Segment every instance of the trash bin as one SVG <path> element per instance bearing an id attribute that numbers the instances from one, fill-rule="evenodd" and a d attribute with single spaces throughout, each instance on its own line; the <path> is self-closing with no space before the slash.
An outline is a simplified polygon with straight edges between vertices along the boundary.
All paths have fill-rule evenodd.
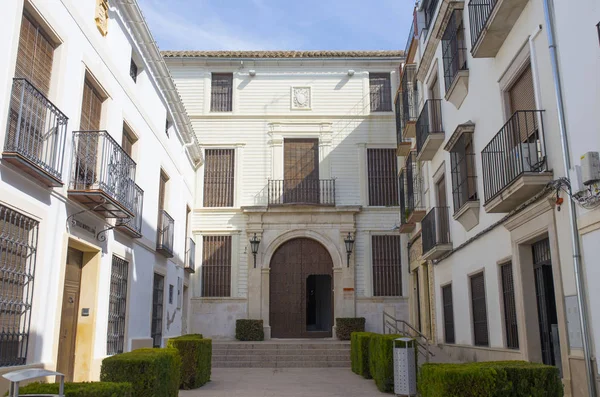
<path id="1" fill-rule="evenodd" d="M 44 377 L 55 376 L 56 380 L 60 380 L 58 397 L 64 397 L 64 374 L 43 369 L 26 369 L 10 372 L 1 376 L 10 381 L 10 387 L 8 395 L 10 397 L 19 397 L 19 384 L 24 381 L 28 381 L 37 378 Z"/>
<path id="2" fill-rule="evenodd" d="M 394 363 L 394 392 L 396 395 L 407 396 L 416 396 L 417 392 L 416 377 L 415 342 L 413 338 L 399 338 L 394 340 L 394 349 L 393 353 Z"/>

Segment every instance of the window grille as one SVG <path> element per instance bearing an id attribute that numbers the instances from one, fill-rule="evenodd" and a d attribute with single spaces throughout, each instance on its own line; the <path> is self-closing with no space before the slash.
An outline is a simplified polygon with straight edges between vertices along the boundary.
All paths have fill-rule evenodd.
<path id="1" fill-rule="evenodd" d="M 454 208 L 455 213 L 459 211 L 468 201 L 474 201 L 478 200 L 476 181 L 476 175 L 475 156 L 472 139 L 472 133 L 463 133 L 457 141 L 450 151 L 451 163 L 452 189 Z"/>
<path id="2" fill-rule="evenodd" d="M 506 343 L 508 348 L 514 349 L 518 349 L 519 345 L 516 308 L 514 290 L 514 284 L 512 264 L 510 261 L 509 263 L 503 264 L 500 269 L 501 271 L 502 285 L 504 309 L 504 316 L 506 332 Z"/>
<path id="3" fill-rule="evenodd" d="M 153 290 L 152 320 L 151 327 L 151 337 L 153 340 L 153 347 L 160 348 L 162 344 L 163 315 L 164 289 L 164 276 L 154 273 Z"/>
<path id="4" fill-rule="evenodd" d="M 483 272 L 471 277 L 470 281 L 471 287 L 472 313 L 473 318 L 474 340 L 474 344 L 477 346 L 488 346 L 489 344 L 487 314 L 485 291 L 484 273 Z"/>
<path id="5" fill-rule="evenodd" d="M 211 98 L 211 112 L 228 112 L 232 111 L 232 96 L 233 92 L 232 88 L 233 80 L 233 74 L 231 73 L 217 74 L 219 73 L 212 73 Z"/>
<path id="6" fill-rule="evenodd" d="M 235 157 L 234 149 L 207 149 L 205 152 L 204 177 L 204 207 L 232 207 L 234 203 Z"/>
<path id="7" fill-rule="evenodd" d="M 203 251 L 202 274 L 202 297 L 227 297 L 231 296 L 231 263 L 232 241 L 232 236 L 203 236 Z"/>
<path id="8" fill-rule="evenodd" d="M 444 329 L 444 333 L 445 343 L 451 344 L 455 344 L 455 338 L 454 319 L 453 308 L 452 285 L 450 284 L 442 287 L 443 313 Z"/>
<path id="9" fill-rule="evenodd" d="M 24 365 L 27 359 L 35 271 L 39 222 L 29 218 L 22 214 L 4 206 L 0 205 L 0 367 Z"/>
<path id="10" fill-rule="evenodd" d="M 464 26 L 462 16 L 463 10 L 458 9 L 453 11 L 442 39 L 442 48 L 444 73 L 446 92 L 450 89 L 455 78 L 460 70 L 467 70 L 467 50 L 464 32 Z"/>
<path id="11" fill-rule="evenodd" d="M 132 81 L 137 82 L 138 70 L 138 68 L 136 64 L 133 59 L 131 59 L 130 66 L 130 77 L 134 80 Z"/>
<path id="12" fill-rule="evenodd" d="M 112 265 L 109 304 L 107 340 L 107 354 L 111 355 L 123 353 L 124 349 L 124 344 L 127 304 L 128 272 L 128 262 L 118 257 L 113 256 L 112 261 Z"/>
<path id="13" fill-rule="evenodd" d="M 369 206 L 399 206 L 398 193 L 398 178 L 396 149 L 367 149 L 368 173 L 368 182 Z"/>
<path id="14" fill-rule="evenodd" d="M 373 112 L 392 111 L 392 101 L 391 90 L 390 73 L 369 73 L 370 91 L 370 108 L 372 113 Z"/>
<path id="15" fill-rule="evenodd" d="M 373 279 L 373 296 L 402 296 L 401 256 L 401 237 L 398 235 L 378 235 L 372 237 L 372 257 Z"/>

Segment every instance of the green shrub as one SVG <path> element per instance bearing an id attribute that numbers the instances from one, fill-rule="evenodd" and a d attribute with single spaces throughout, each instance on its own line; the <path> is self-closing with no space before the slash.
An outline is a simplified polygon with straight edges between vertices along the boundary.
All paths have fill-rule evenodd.
<path id="1" fill-rule="evenodd" d="M 393 340 L 400 337 L 403 335 L 387 335 L 375 334 L 371 336 L 369 346 L 369 370 L 371 375 L 375 382 L 378 389 L 383 392 L 392 392 L 394 383 L 393 356 Z"/>
<path id="2" fill-rule="evenodd" d="M 177 397 L 180 383 L 180 373 L 181 361 L 178 350 L 173 348 L 158 349 L 154 348 L 143 348 L 127 353 L 120 354 L 104 359 L 101 368 L 100 380 L 104 382 L 130 382 L 133 388 L 132 397 Z"/>
<path id="3" fill-rule="evenodd" d="M 93 382 L 88 383 L 65 383 L 65 397 L 132 397 L 132 387 L 130 383 Z M 19 388 L 19 395 L 58 394 L 59 388 L 59 383 L 47 383 L 35 382 Z"/>
<path id="4" fill-rule="evenodd" d="M 198 388 L 205 384 L 210 380 L 211 372 L 212 344 L 212 339 L 203 339 L 201 334 L 191 334 L 169 339 L 167 343 L 167 347 L 177 348 L 182 362 L 181 371 L 180 388 L 185 390 Z"/>
<path id="5" fill-rule="evenodd" d="M 351 367 L 353 372 L 362 376 L 367 379 L 371 379 L 371 375 L 369 369 L 369 350 L 370 338 L 375 333 L 367 332 L 352 332 L 351 337 Z"/>
<path id="6" fill-rule="evenodd" d="M 358 318 L 336 318 L 336 335 L 339 340 L 350 340 L 352 332 L 364 332 L 365 328 L 365 317 L 360 317 Z"/>
<path id="7" fill-rule="evenodd" d="M 555 367 L 521 361 L 506 361 L 502 362 L 487 362 L 460 364 L 426 364 L 422 366 L 419 378 L 418 387 L 422 397 L 527 397 L 562 397 L 564 393 L 558 369 Z"/>
<path id="8" fill-rule="evenodd" d="M 263 320 L 239 319 L 236 322 L 236 339 L 242 341 L 263 341 L 264 337 Z"/>

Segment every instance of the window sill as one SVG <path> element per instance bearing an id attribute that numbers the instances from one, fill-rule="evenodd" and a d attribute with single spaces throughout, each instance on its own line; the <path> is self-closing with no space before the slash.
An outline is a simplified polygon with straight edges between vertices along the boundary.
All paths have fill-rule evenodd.
<path id="1" fill-rule="evenodd" d="M 479 199 L 472 201 L 467 201 L 453 216 L 454 220 L 456 220 L 461 223 L 461 224 L 466 231 L 469 231 L 478 225 L 479 221 L 480 203 Z"/>
<path id="2" fill-rule="evenodd" d="M 460 70 L 454 78 L 453 82 L 445 95 L 445 99 L 450 102 L 458 109 L 460 108 L 462 104 L 468 93 L 469 71 L 468 69 L 466 70 Z"/>

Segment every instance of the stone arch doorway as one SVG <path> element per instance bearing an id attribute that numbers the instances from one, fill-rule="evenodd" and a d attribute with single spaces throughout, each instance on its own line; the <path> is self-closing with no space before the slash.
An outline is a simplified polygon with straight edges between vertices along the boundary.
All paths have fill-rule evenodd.
<path id="1" fill-rule="evenodd" d="M 270 262 L 269 303 L 269 320 L 272 338 L 323 338 L 332 336 L 333 316 L 333 261 L 327 249 L 317 241 L 307 238 L 295 238 L 284 243 L 276 250 Z"/>

